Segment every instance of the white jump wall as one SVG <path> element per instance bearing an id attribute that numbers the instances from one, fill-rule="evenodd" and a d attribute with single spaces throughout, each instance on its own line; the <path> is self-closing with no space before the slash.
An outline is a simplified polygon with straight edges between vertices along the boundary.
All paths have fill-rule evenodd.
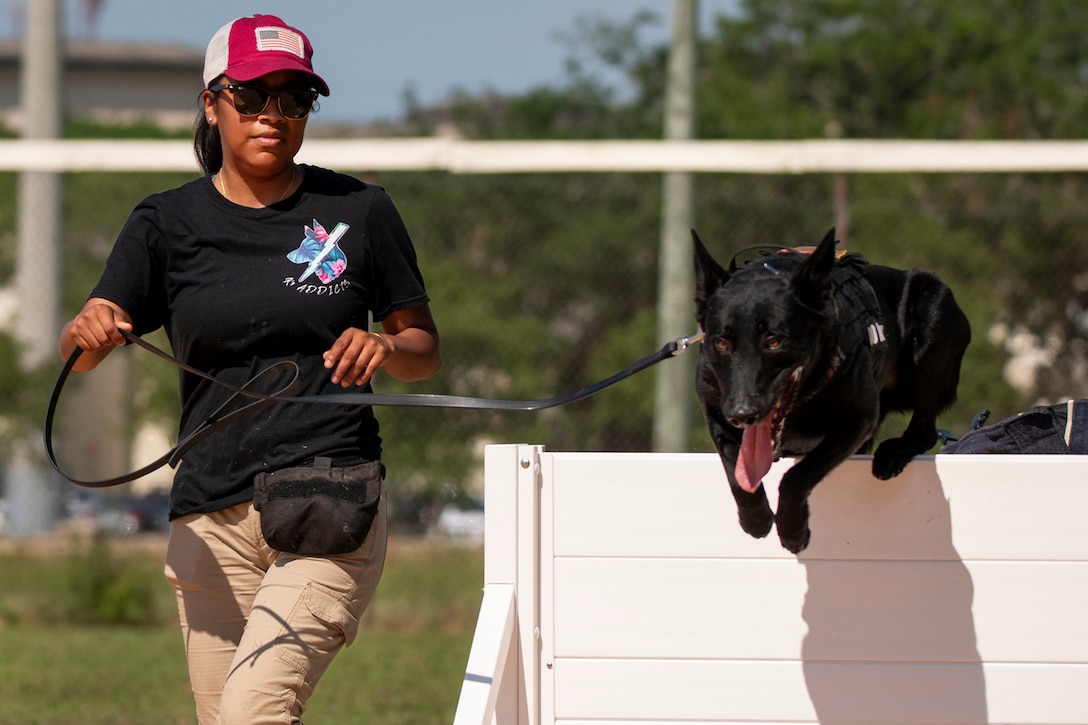
<path id="1" fill-rule="evenodd" d="M 1088 723 L 1088 530 L 1083 523 L 1088 505 L 1088 456 L 933 456 L 916 459 L 900 477 L 886 482 L 871 478 L 868 457 L 851 458 L 819 485 L 812 497 L 812 545 L 798 557 L 781 548 L 775 535 L 755 541 L 742 532 L 717 455 L 551 453 L 538 446 L 502 445 L 486 449 L 485 601 L 455 723 L 674 725 L 696 723 Z M 791 461 L 778 462 L 766 479 L 773 504 L 778 480 Z"/>

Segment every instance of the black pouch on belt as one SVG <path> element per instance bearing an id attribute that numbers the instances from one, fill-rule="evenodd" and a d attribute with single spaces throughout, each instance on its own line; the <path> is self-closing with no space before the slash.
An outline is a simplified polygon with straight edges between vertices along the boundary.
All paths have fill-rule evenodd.
<path id="1" fill-rule="evenodd" d="M 330 459 L 318 457 L 312 466 L 296 467 L 256 475 L 254 486 L 254 507 L 261 515 L 262 532 L 269 545 L 280 551 L 307 556 L 325 556 L 352 552 L 360 547 L 368 534 L 378 510 L 384 475 L 383 465 L 377 461 L 342 467 L 332 467 Z"/>

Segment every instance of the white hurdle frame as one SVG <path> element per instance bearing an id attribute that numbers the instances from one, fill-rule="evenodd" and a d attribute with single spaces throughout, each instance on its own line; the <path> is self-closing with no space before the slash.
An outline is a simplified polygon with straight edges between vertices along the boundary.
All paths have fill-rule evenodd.
<path id="1" fill-rule="evenodd" d="M 1088 456 L 939 455 L 917 458 L 896 480 L 874 480 L 869 456 L 852 457 L 816 488 L 811 499 L 813 543 L 798 557 L 781 548 L 774 533 L 759 541 L 741 532 L 720 462 L 715 454 L 549 453 L 542 446 L 500 445 L 485 448 L 485 578 L 483 599 L 454 725 L 689 725 L 693 723 L 852 723 L 870 725 L 885 723 L 1088 723 L 1088 532 L 1082 523 L 1088 506 Z M 792 461 L 782 460 L 765 479 L 773 506 L 778 480 Z"/>

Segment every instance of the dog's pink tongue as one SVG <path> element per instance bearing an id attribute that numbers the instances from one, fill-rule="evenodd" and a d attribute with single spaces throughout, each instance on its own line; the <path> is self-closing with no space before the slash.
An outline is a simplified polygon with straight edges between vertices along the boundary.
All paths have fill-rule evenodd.
<path id="1" fill-rule="evenodd" d="M 735 471 L 738 484 L 749 493 L 753 493 L 762 485 L 762 479 L 771 468 L 773 456 L 773 441 L 771 416 L 768 416 L 765 420 L 755 425 L 745 428 L 743 435 L 740 453 Z"/>

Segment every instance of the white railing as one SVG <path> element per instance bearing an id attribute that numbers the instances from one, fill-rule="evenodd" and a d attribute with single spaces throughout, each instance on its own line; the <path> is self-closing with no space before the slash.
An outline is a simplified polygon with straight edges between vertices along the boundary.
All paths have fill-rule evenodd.
<path id="1" fill-rule="evenodd" d="M 871 478 L 868 457 L 851 458 L 815 489 L 812 499 L 813 544 L 799 557 L 791 556 L 773 538 L 754 540 L 741 532 L 719 461 L 714 454 L 630 454 L 550 453 L 538 446 L 488 446 L 485 456 L 485 595 L 455 721 L 456 725 L 678 725 L 682 723 L 1087 723 L 1088 713 L 1088 534 L 1082 522 L 1088 506 L 1088 456 L 933 456 L 916 459 L 899 478 L 886 482 Z M 775 483 L 791 461 L 780 461 L 767 478 L 773 504 Z"/>
<path id="2" fill-rule="evenodd" d="M 457 173 L 645 172 L 677 171 L 773 174 L 844 172 L 1047 172 L 1088 170 L 1088 141 L 906 141 L 892 140 L 692 141 L 619 140 L 613 141 L 470 141 L 444 138 L 332 139 L 308 139 L 297 157 L 300 161 L 344 170 L 445 170 Z M 197 167 L 189 141 L 126 140 L 0 140 L 0 171 L 195 171 Z"/>

